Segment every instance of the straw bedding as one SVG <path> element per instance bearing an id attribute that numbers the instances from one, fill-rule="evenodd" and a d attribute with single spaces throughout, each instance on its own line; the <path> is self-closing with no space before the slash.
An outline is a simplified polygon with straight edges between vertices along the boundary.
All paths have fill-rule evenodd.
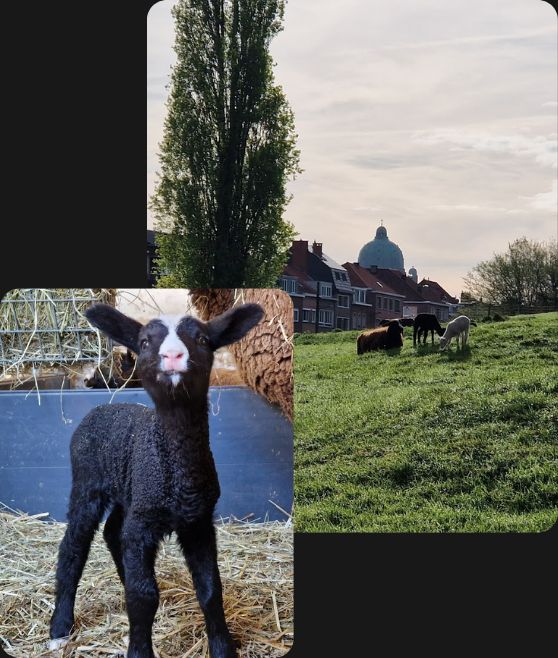
<path id="1" fill-rule="evenodd" d="M 64 532 L 65 523 L 46 524 L 41 519 L 43 515 L 31 516 L 15 514 L 3 506 L 0 510 L 0 645 L 16 658 L 47 656 L 54 658 L 107 657 L 125 654 L 128 628 L 123 589 L 100 530 L 96 535 L 77 594 L 75 632 L 63 650 L 47 651 L 48 627 L 54 604 L 54 581 L 58 546 Z M 292 526 L 288 523 L 272 522 L 256 523 L 218 522 L 219 563 L 224 590 L 225 613 L 232 633 L 240 643 L 239 655 L 243 658 L 275 657 L 284 655 L 291 646 L 293 635 L 292 612 Z M 190 577 L 175 540 L 171 538 L 162 545 L 157 561 L 156 570 L 160 593 L 160 603 L 153 630 L 154 646 L 160 658 L 209 658 L 202 613 L 197 602 Z"/>

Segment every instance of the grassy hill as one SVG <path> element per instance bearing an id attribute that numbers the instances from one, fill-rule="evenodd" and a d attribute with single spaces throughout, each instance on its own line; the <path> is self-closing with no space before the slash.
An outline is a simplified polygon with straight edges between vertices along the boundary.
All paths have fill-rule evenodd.
<path id="1" fill-rule="evenodd" d="M 449 352 L 439 352 L 439 339 L 415 349 L 412 344 L 412 329 L 406 329 L 404 345 L 400 352 L 356 355 L 356 331 L 300 336 L 295 340 L 295 515 L 297 531 L 464 532 L 545 531 L 558 519 L 558 313 L 532 316 L 518 316 L 505 321 L 472 327 L 467 348 L 458 352 L 453 341 Z"/>

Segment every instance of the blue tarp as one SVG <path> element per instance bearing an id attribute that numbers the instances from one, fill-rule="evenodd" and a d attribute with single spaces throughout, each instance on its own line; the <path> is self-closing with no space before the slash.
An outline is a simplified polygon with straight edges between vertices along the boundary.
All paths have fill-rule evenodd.
<path id="1" fill-rule="evenodd" d="M 274 407 L 246 387 L 216 387 L 210 389 L 210 440 L 221 486 L 221 496 L 216 509 L 216 516 L 243 518 L 250 515 L 249 520 L 286 520 L 287 516 L 277 508 L 291 512 L 293 492 L 293 432 L 291 423 Z M 113 393 L 104 390 L 41 391 L 39 405 L 37 392 L 0 392 L 0 502 L 12 508 L 31 514 L 46 512 L 55 520 L 65 520 L 71 481 L 69 444 L 72 433 L 86 413 L 95 406 L 109 402 Z M 130 402 L 154 406 L 144 389 L 125 389 L 114 394 L 113 402 Z"/>

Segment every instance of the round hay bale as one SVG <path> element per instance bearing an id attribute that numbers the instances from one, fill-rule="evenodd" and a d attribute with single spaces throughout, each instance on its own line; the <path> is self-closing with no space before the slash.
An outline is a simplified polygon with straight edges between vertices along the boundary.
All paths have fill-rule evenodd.
<path id="1" fill-rule="evenodd" d="M 190 293 L 193 304 L 202 320 L 206 321 L 226 311 L 236 304 L 249 303 L 259 303 L 265 310 L 264 319 L 252 330 L 248 336 L 228 348 L 234 357 L 243 381 L 253 390 L 263 396 L 271 403 L 279 406 L 288 419 L 292 421 L 293 391 L 293 376 L 292 367 L 293 349 L 292 340 L 294 329 L 292 302 L 287 294 L 278 289 L 192 289 Z"/>

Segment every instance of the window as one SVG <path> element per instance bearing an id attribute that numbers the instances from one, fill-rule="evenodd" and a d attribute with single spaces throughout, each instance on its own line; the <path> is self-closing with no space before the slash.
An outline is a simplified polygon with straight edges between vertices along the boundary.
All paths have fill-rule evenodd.
<path id="1" fill-rule="evenodd" d="M 319 310 L 319 325 L 324 326 L 332 326 L 333 322 L 333 313 L 331 310 L 327 310 Z"/>
<path id="2" fill-rule="evenodd" d="M 400 300 L 396 300 L 398 299 L 394 300 L 394 309 L 397 314 L 400 314 Z"/>
<path id="3" fill-rule="evenodd" d="M 297 283 L 296 279 L 280 278 L 280 285 L 281 289 L 290 294 L 296 294 L 297 290 Z"/>
<path id="4" fill-rule="evenodd" d="M 338 298 L 338 306 L 342 308 L 349 308 L 349 296 L 347 295 L 339 295 Z"/>
<path id="5" fill-rule="evenodd" d="M 354 288 L 353 291 L 353 303 L 358 303 L 362 304 L 366 303 L 366 290 L 364 289 Z"/>
<path id="6" fill-rule="evenodd" d="M 337 327 L 338 329 L 347 330 L 349 329 L 349 318 L 339 317 L 337 319 Z"/>
<path id="7" fill-rule="evenodd" d="M 298 323 L 299 321 L 299 310 L 298 308 L 294 308 L 294 323 Z"/>
<path id="8" fill-rule="evenodd" d="M 303 309 L 303 322 L 306 323 L 315 323 L 315 319 L 316 315 L 315 309 Z"/>
<path id="9" fill-rule="evenodd" d="M 366 323 L 366 315 L 362 313 L 357 313 L 353 314 L 353 329 L 360 329 L 365 327 Z"/>
<path id="10" fill-rule="evenodd" d="M 324 283 L 320 282 L 320 296 L 323 297 L 331 297 L 332 295 L 332 284 L 330 283 Z"/>
<path id="11" fill-rule="evenodd" d="M 392 311 L 393 309 L 393 299 L 391 298 L 389 298 L 389 310 Z"/>

